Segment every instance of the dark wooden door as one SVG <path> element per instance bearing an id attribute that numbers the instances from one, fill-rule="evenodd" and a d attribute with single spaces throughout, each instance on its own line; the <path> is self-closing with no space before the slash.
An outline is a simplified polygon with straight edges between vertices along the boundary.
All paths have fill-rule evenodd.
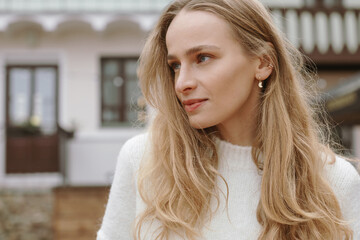
<path id="1" fill-rule="evenodd" d="M 12 173 L 58 172 L 60 167 L 59 162 L 59 145 L 58 122 L 58 71 L 57 66 L 7 66 L 6 71 L 6 94 L 7 98 L 6 105 L 6 173 Z"/>

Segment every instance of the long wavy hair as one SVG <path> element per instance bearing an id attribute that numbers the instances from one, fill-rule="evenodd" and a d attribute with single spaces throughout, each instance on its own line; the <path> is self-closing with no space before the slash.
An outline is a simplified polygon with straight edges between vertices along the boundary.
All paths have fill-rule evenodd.
<path id="1" fill-rule="evenodd" d="M 352 239 L 352 232 L 343 219 L 338 201 L 322 172 L 324 165 L 324 155 L 334 158 L 334 154 L 327 146 L 316 117 L 314 106 L 305 87 L 310 75 L 305 71 L 303 56 L 283 36 L 275 26 L 269 13 L 262 4 L 255 0 L 176 0 L 166 8 L 148 39 L 141 55 L 138 73 L 142 91 L 148 103 L 156 109 L 156 115 L 151 124 L 150 132 L 151 142 L 151 150 L 142 163 L 138 173 L 138 190 L 146 206 L 145 210 L 139 215 L 134 226 L 134 239 L 141 239 L 145 223 L 156 221 L 160 223 L 152 238 L 157 239 L 168 239 L 172 232 L 189 239 L 197 239 L 206 222 L 206 216 L 214 214 L 210 206 L 210 199 L 217 199 L 218 207 L 222 197 L 228 200 L 228 192 L 220 192 L 216 180 L 219 176 L 226 183 L 217 170 L 219 161 L 212 135 L 216 134 L 216 126 L 206 129 L 196 129 L 191 127 L 186 113 L 176 96 L 174 88 L 174 75 L 167 63 L 167 49 L 165 39 L 168 28 L 175 16 L 181 11 L 205 11 L 224 19 L 229 25 L 237 39 L 249 56 L 267 56 L 273 67 L 273 72 L 266 81 L 266 87 L 262 94 L 258 111 L 256 140 L 252 148 L 253 159 L 262 175 L 261 194 L 257 210 L 257 218 L 262 227 L 262 231 L 258 239 L 325 239 L 329 240 Z"/>

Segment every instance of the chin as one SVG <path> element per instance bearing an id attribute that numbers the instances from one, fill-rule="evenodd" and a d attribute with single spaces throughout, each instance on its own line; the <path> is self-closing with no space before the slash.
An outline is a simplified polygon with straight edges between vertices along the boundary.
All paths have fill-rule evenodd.
<path id="1" fill-rule="evenodd" d="M 217 125 L 209 121 L 197 119 L 190 117 L 189 119 L 191 127 L 195 128 L 196 129 L 203 129 L 211 127 Z"/>

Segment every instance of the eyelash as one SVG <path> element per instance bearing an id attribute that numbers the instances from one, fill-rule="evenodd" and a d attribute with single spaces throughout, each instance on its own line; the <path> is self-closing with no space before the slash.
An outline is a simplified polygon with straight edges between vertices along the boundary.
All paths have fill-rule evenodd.
<path id="1" fill-rule="evenodd" d="M 211 56 L 207 54 L 206 54 L 201 53 L 196 56 L 197 62 L 197 64 L 201 64 L 200 63 L 208 61 L 212 56 Z M 169 64 L 169 65 L 172 70 L 172 71 L 176 72 L 181 66 L 182 65 L 176 62 L 172 63 Z M 209 58 L 205 60 L 200 60 L 203 58 Z"/>

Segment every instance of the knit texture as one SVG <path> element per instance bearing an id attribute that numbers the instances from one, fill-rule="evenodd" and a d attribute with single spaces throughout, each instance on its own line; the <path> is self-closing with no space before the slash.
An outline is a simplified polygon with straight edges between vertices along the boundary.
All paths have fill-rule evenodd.
<path id="1" fill-rule="evenodd" d="M 204 240 L 257 240 L 262 227 L 256 220 L 256 211 L 260 196 L 261 177 L 252 159 L 250 147 L 239 146 L 217 139 L 216 143 L 219 159 L 219 172 L 226 179 L 229 189 L 228 209 L 226 209 L 225 199 L 221 196 L 220 206 L 210 222 L 203 230 Z M 118 157 L 117 165 L 105 213 L 101 227 L 97 234 L 97 240 L 132 240 L 132 225 L 136 216 L 144 210 L 145 206 L 140 197 L 136 187 L 136 174 L 142 159 L 148 150 L 148 134 L 142 134 L 128 140 L 122 148 Z M 360 240 L 360 176 L 352 165 L 342 158 L 337 158 L 334 164 L 325 166 L 326 175 L 340 203 L 344 218 L 349 221 L 354 233 L 354 240 Z M 144 230 L 149 232 L 145 239 L 152 240 L 156 238 L 150 234 L 160 225 L 156 222 L 151 225 L 145 225 Z M 226 187 L 222 180 L 218 179 L 218 183 L 221 190 L 226 194 Z M 181 239 L 176 236 L 171 236 L 171 240 Z M 214 200 L 211 206 L 217 205 Z"/>

